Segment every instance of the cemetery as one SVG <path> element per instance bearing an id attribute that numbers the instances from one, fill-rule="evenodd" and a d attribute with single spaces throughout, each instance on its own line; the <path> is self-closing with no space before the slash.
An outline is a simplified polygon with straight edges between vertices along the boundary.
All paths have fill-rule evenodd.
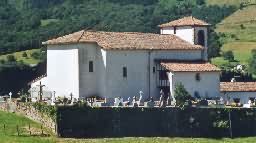
<path id="1" fill-rule="evenodd" d="M 158 99 L 151 98 L 145 101 L 142 100 L 143 92 L 139 91 L 137 96 L 130 97 L 126 99 L 118 97 L 111 100 L 106 98 L 94 97 L 79 99 L 73 98 L 72 94 L 67 98 L 53 97 L 45 97 L 42 91 L 38 92 L 37 100 L 27 95 L 25 99 L 13 98 L 11 92 L 7 95 L 0 98 L 0 108 L 5 111 L 14 112 L 21 114 L 41 123 L 46 127 L 50 129 L 59 137 L 93 138 L 112 137 L 154 137 L 158 136 L 165 137 L 211 137 L 215 138 L 224 137 L 229 137 L 256 136 L 256 118 L 255 101 L 253 100 L 245 106 L 238 102 L 230 103 L 224 102 L 223 99 L 205 99 L 193 98 L 190 96 L 186 96 L 186 91 L 180 90 L 174 101 L 161 90 L 159 94 L 160 98 Z M 43 84 L 38 86 L 43 88 Z M 175 91 L 178 93 L 178 87 Z"/>

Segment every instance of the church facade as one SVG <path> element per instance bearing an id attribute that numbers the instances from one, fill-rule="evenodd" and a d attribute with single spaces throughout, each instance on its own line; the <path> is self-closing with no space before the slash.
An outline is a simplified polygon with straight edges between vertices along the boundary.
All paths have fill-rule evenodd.
<path id="1" fill-rule="evenodd" d="M 125 98 L 137 96 L 141 90 L 143 93 L 143 99 L 149 99 L 150 97 L 159 98 L 159 93 L 161 89 L 167 94 L 174 95 L 175 85 L 181 82 L 192 96 L 209 97 L 218 97 L 220 94 L 220 85 L 219 76 L 220 70 L 215 66 L 208 63 L 207 50 L 207 31 L 209 24 L 193 17 L 184 17 L 184 18 L 160 25 L 160 34 L 131 32 L 95 32 L 82 30 L 78 32 L 54 39 L 42 43 L 47 46 L 47 76 L 41 80 L 47 89 L 58 96 L 63 96 L 68 97 L 72 94 L 76 98 L 84 98 L 94 96 L 109 98 L 121 97 Z M 32 87 L 37 85 L 33 82 Z"/>

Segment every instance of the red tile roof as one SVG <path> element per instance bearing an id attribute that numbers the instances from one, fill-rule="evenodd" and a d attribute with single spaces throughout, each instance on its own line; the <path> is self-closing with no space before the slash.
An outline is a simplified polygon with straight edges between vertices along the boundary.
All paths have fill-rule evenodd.
<path id="1" fill-rule="evenodd" d="M 216 67 L 216 66 L 206 62 L 196 62 L 190 61 L 192 62 L 186 61 L 182 62 L 182 61 L 180 62 L 161 62 L 161 65 L 168 70 L 172 72 L 219 72 L 220 70 L 220 69 Z"/>
<path id="2" fill-rule="evenodd" d="M 43 42 L 43 44 L 50 45 L 62 44 L 83 43 L 93 42 L 98 44 L 98 45 L 104 49 L 109 50 L 123 50 L 121 49 L 128 50 L 142 50 L 146 49 L 161 50 L 202 50 L 203 46 L 190 44 L 189 42 L 185 41 L 174 35 L 164 35 L 149 33 L 127 32 L 91 32 L 82 30 L 82 31 L 77 32 L 61 37 Z"/>
<path id="3" fill-rule="evenodd" d="M 220 90 L 223 92 L 256 92 L 256 82 L 221 82 L 220 85 Z"/>
<path id="4" fill-rule="evenodd" d="M 195 18 L 191 16 L 187 17 L 186 17 L 176 20 L 163 24 L 162 24 L 158 26 L 162 28 L 164 27 L 168 27 L 183 26 L 207 26 L 211 25 L 201 20 Z"/>

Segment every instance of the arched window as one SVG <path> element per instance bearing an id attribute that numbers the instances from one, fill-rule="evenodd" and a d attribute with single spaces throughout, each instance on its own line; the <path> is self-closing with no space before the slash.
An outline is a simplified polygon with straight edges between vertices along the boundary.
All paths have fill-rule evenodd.
<path id="1" fill-rule="evenodd" d="M 198 34 L 197 35 L 198 38 L 197 43 L 198 44 L 202 46 L 205 46 L 205 35 L 204 30 L 199 30 Z"/>

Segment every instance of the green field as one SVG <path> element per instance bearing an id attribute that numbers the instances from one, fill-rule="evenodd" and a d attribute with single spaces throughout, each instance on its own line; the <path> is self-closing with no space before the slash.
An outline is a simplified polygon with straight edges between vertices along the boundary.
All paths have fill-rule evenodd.
<path id="1" fill-rule="evenodd" d="M 30 50 L 18 52 L 13 53 L 12 55 L 14 55 L 17 60 L 18 61 L 22 61 L 26 64 L 31 65 L 35 65 L 39 63 L 41 61 L 36 59 L 35 60 L 32 56 L 31 58 L 31 55 L 33 52 L 38 52 L 41 50 L 39 49 L 33 49 L 31 50 Z M 6 60 L 8 55 L 9 55 L 11 54 L 8 54 L 4 55 L 0 55 L 0 61 L 1 59 Z M 25 51 L 27 53 L 27 57 L 23 57 L 22 55 Z"/>
<path id="2" fill-rule="evenodd" d="M 255 16 L 256 10 L 256 2 L 255 0 L 251 0 L 249 4 L 245 7 L 236 11 L 236 12 L 229 16 L 223 20 L 218 24 L 217 23 L 216 30 L 214 30 L 218 33 L 223 33 L 226 35 L 225 36 L 221 38 L 224 43 L 222 47 L 222 51 L 226 51 L 231 50 L 234 54 L 235 60 L 239 61 L 242 64 L 248 64 L 248 60 L 250 59 L 251 55 L 251 51 L 252 49 L 256 49 L 256 14 Z M 239 6 L 242 1 L 246 2 L 250 0 L 209 0 L 206 2 L 210 5 L 222 5 L 226 4 L 227 5 L 232 5 Z M 220 57 L 219 57 L 212 59 L 212 63 L 219 66 L 227 64 L 227 61 Z"/>
<path id="3" fill-rule="evenodd" d="M 53 141 L 53 138 L 51 137 L 40 137 L 40 131 L 41 127 L 40 124 L 34 122 L 24 117 L 15 115 L 14 113 L 8 113 L 1 111 L 0 112 L 0 142 L 3 143 L 11 143 L 15 142 L 20 143 L 36 143 L 34 142 L 40 143 L 44 143 Z M 28 129 L 29 125 L 30 125 L 33 136 L 31 136 L 29 135 L 29 131 Z M 52 134 L 50 132 L 44 129 L 43 128 L 44 133 L 48 134 Z M 20 136 L 18 136 L 17 130 L 17 126 L 18 124 L 18 128 Z M 5 124 L 5 128 L 4 130 L 4 126 Z"/>
<path id="4" fill-rule="evenodd" d="M 1 111 L 0 112 L 0 142 L 3 143 L 65 143 L 63 142 L 72 143 L 103 143 L 101 142 L 108 143 L 254 143 L 256 139 L 256 137 L 245 138 L 231 139 L 226 138 L 222 139 L 217 139 L 195 138 L 167 138 L 163 137 L 145 138 L 112 138 L 104 139 L 106 138 L 98 139 L 68 139 L 58 138 L 51 134 L 48 130 L 44 129 L 43 128 L 44 133 L 48 134 L 50 136 L 44 137 L 40 135 L 40 124 L 34 122 L 29 119 L 25 118 L 26 117 L 19 116 L 13 113 L 8 113 Z M 27 129 L 28 125 L 30 123 L 33 136 L 29 135 Z M 19 137 L 17 134 L 16 126 L 19 125 L 20 135 Z M 5 124 L 6 125 L 5 129 L 5 131 L 3 125 Z"/>

